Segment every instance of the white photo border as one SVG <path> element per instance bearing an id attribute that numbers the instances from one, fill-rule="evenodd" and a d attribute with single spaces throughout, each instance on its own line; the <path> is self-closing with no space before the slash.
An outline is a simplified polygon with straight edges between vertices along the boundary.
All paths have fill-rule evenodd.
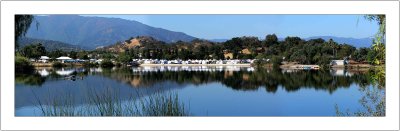
<path id="1" fill-rule="evenodd" d="M 399 30 L 399 1 L 1 1 L 1 129 L 4 130 L 82 130 L 191 130 L 260 130 L 264 129 L 277 130 L 320 130 L 324 129 L 335 130 L 399 130 L 399 124 Z M 386 117 L 15 117 L 14 94 L 15 85 L 14 80 L 14 14 L 386 14 L 386 72 Z"/>

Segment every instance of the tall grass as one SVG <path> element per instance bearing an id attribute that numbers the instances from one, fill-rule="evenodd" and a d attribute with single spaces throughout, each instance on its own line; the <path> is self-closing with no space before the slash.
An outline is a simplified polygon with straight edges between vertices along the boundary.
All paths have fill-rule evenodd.
<path id="1" fill-rule="evenodd" d="M 41 101 L 36 97 L 38 107 L 41 112 L 43 116 L 189 116 L 190 114 L 185 107 L 184 103 L 180 102 L 178 95 L 175 93 L 168 92 L 166 93 L 158 92 L 152 95 L 148 96 L 138 95 L 135 98 L 132 94 L 128 100 L 122 100 L 119 96 L 119 90 L 116 91 L 111 88 L 108 88 L 104 91 L 98 91 L 91 89 L 87 91 L 87 99 L 85 99 L 89 103 L 78 106 L 76 102 L 75 104 L 73 95 L 67 94 L 63 97 L 57 96 L 49 96 L 46 101 Z"/>
<path id="2" fill-rule="evenodd" d="M 141 110 L 136 110 L 138 111 L 133 113 L 140 113 L 137 115 L 144 116 L 187 116 L 190 114 L 186 111 L 184 104 L 179 102 L 179 99 L 177 94 L 169 94 L 165 95 L 158 93 L 157 94 L 147 97 L 149 98 L 142 99 L 139 101 L 140 103 Z"/>
<path id="3" fill-rule="evenodd" d="M 34 94 L 35 97 L 37 102 L 38 102 L 38 105 L 37 105 L 40 110 L 41 114 L 45 116 L 78 116 L 79 114 L 80 113 L 76 110 L 78 109 L 74 103 L 74 97 L 71 93 L 67 93 L 63 96 L 52 96 L 52 94 L 48 94 L 46 99 L 45 100 L 41 100 Z"/>

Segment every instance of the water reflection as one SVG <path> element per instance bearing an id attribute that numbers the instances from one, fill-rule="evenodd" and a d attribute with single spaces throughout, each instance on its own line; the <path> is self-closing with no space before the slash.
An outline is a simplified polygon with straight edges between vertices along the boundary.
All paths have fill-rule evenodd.
<path id="1" fill-rule="evenodd" d="M 132 68 L 132 70 L 122 69 L 118 69 L 111 71 L 105 71 L 101 73 L 101 75 L 124 82 L 129 83 L 134 87 L 140 87 L 149 86 L 153 83 L 157 83 L 165 81 L 173 81 L 183 85 L 185 83 L 199 85 L 214 82 L 218 82 L 236 90 L 256 90 L 259 88 L 264 88 L 268 92 L 276 92 L 278 86 L 282 86 L 287 91 L 295 91 L 301 88 L 311 88 L 319 90 L 325 90 L 331 93 L 338 88 L 347 88 L 353 83 L 363 86 L 369 85 L 368 79 L 366 74 L 359 72 L 355 72 L 340 70 L 324 71 L 306 70 L 308 71 L 300 70 L 295 71 L 287 70 L 276 70 L 258 69 L 256 70 L 252 67 L 175 67 L 164 67 L 144 67 Z"/>
<path id="2" fill-rule="evenodd" d="M 85 91 L 90 90 L 104 91 L 111 87 L 118 92 L 121 99 L 129 99 L 131 95 L 139 92 L 144 96 L 153 94 L 161 91 L 182 90 L 190 87 L 190 92 L 197 92 L 191 86 L 206 88 L 211 91 L 204 93 L 195 93 L 198 94 L 207 95 L 207 97 L 213 97 L 225 95 L 224 93 L 219 94 L 208 86 L 218 86 L 218 88 L 224 88 L 222 92 L 226 92 L 230 90 L 244 92 L 262 92 L 266 95 L 270 94 L 274 94 L 280 91 L 284 91 L 288 93 L 295 93 L 302 89 L 326 92 L 331 95 L 339 89 L 347 89 L 351 87 L 358 87 L 363 88 L 371 86 L 370 78 L 370 74 L 368 70 L 352 70 L 336 69 L 324 71 L 322 70 L 289 70 L 263 69 L 251 67 L 235 66 L 146 66 L 144 67 L 120 68 L 37 68 L 35 74 L 16 74 L 16 91 L 15 95 L 16 99 L 16 108 L 35 106 L 35 101 L 31 101 L 36 98 L 43 100 L 47 99 L 48 94 L 57 95 L 67 92 L 74 95 L 74 101 L 78 104 L 85 104 Z M 313 96 L 321 93 L 315 92 L 303 94 Z M 333 98 L 326 96 L 318 98 L 322 100 Z M 251 102 L 255 103 L 263 103 L 262 99 Z M 202 105 L 207 107 L 216 105 Z M 328 108 L 333 108 L 333 104 Z M 283 94 L 279 97 L 285 97 Z M 253 105 L 257 107 L 262 105 Z M 190 98 L 194 96 L 186 96 Z"/>
<path id="3" fill-rule="evenodd" d="M 38 68 L 35 74 L 16 74 L 17 84 L 36 85 L 40 85 L 47 81 L 62 80 L 71 80 L 71 78 L 77 78 L 82 79 L 89 75 L 95 75 L 104 76 L 122 82 L 127 83 L 136 88 L 152 86 L 154 84 L 167 81 L 171 81 L 180 84 L 194 84 L 196 85 L 214 82 L 218 82 L 236 90 L 256 90 L 259 88 L 264 88 L 268 92 L 276 92 L 278 86 L 282 86 L 287 91 L 295 91 L 301 88 L 313 88 L 313 89 L 329 91 L 331 93 L 338 88 L 344 88 L 348 87 L 353 83 L 363 87 L 371 84 L 368 79 L 368 71 L 336 69 L 328 71 L 306 70 L 285 70 L 257 69 L 253 67 L 219 66 L 148 66 L 146 67 L 120 68 L 113 68 L 109 69 L 103 68 L 92 68 L 88 69 L 82 68 L 61 68 L 57 69 L 53 68 Z"/>

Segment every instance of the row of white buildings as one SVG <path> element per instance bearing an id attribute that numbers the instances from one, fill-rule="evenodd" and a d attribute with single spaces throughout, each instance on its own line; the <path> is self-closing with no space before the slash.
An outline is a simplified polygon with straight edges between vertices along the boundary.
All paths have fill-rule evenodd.
<path id="1" fill-rule="evenodd" d="M 69 57 L 65 56 L 62 56 L 55 59 L 58 61 L 64 63 L 70 63 L 83 62 L 87 62 L 87 61 L 91 62 L 95 62 L 99 63 L 104 60 L 100 59 L 92 59 L 88 60 L 78 59 L 73 59 Z M 50 62 L 51 58 L 50 58 L 47 56 L 41 56 L 38 61 L 39 62 L 44 63 L 46 63 Z M 31 61 L 36 61 L 33 59 L 31 59 Z"/>
<path id="2" fill-rule="evenodd" d="M 228 60 L 170 60 L 160 59 L 162 60 L 156 59 L 133 59 L 133 62 L 136 62 L 140 64 L 181 64 L 185 65 L 192 64 L 216 64 L 221 65 L 225 64 L 229 65 L 242 64 L 251 64 L 256 60 L 254 59 L 244 59 L 238 60 L 240 59 Z"/>

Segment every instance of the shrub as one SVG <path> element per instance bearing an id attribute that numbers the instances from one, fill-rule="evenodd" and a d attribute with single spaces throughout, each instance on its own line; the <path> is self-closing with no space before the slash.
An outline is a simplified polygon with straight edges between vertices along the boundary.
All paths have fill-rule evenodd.
<path id="1" fill-rule="evenodd" d="M 282 65 L 282 60 L 283 62 L 282 57 L 277 56 L 273 56 L 275 57 L 272 57 L 271 61 L 274 66 L 277 66 Z"/>
<path id="2" fill-rule="evenodd" d="M 100 66 L 105 68 L 109 67 L 113 67 L 115 65 L 109 60 L 103 60 L 100 64 Z"/>
<path id="3" fill-rule="evenodd" d="M 28 58 L 21 56 L 16 56 L 15 61 L 15 72 L 18 73 L 30 73 L 34 71 L 34 67 L 33 66 L 28 59 Z"/>
<path id="4" fill-rule="evenodd" d="M 86 62 L 84 62 L 83 65 L 85 67 L 97 67 L 98 65 L 98 63 Z"/>
<path id="5" fill-rule="evenodd" d="M 117 67 L 121 67 L 122 65 L 122 64 L 118 62 L 114 65 Z"/>
<path id="6" fill-rule="evenodd" d="M 267 64 L 267 61 L 263 59 L 256 59 L 253 64 L 253 66 L 259 67 L 264 65 Z"/>

